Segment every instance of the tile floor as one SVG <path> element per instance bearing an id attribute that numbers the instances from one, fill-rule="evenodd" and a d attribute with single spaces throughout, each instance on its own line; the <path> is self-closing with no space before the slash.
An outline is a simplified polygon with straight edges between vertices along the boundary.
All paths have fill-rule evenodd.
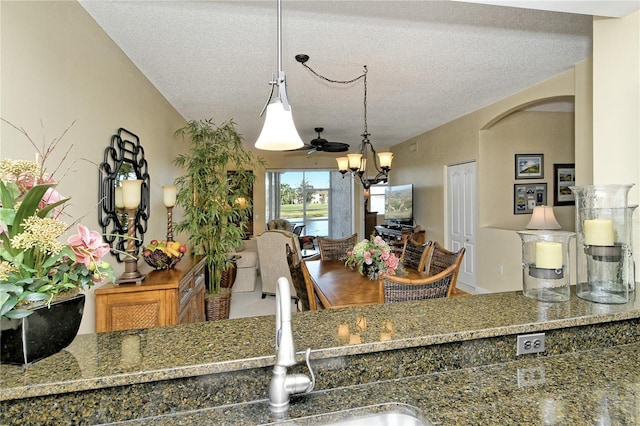
<path id="1" fill-rule="evenodd" d="M 230 318 L 237 318 L 253 316 L 275 315 L 275 296 L 268 295 L 262 300 L 262 296 L 260 276 L 257 276 L 256 289 L 254 292 L 241 292 L 232 294 L 230 310 Z M 291 302 L 292 312 L 296 311 L 295 303 Z"/>

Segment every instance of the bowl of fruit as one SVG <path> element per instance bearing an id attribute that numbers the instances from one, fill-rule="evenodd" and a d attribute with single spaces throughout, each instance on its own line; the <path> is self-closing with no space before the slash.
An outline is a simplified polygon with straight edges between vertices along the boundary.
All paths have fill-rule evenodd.
<path id="1" fill-rule="evenodd" d="M 145 248 L 143 251 L 143 257 L 147 264 L 157 270 L 173 268 L 181 259 L 186 251 L 186 245 L 176 241 L 164 241 L 152 240 Z"/>

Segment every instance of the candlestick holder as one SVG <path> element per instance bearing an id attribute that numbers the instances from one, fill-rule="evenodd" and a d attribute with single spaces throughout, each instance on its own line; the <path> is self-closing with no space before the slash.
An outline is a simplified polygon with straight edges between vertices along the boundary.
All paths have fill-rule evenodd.
<path id="1" fill-rule="evenodd" d="M 172 216 L 172 211 L 173 207 L 166 207 L 167 209 L 167 241 L 174 241 L 173 231 Z"/>
<path id="2" fill-rule="evenodd" d="M 127 209 L 128 222 L 127 244 L 126 253 L 127 255 L 124 260 L 125 272 L 117 279 L 116 284 L 129 283 L 133 283 L 140 284 L 147 276 L 142 274 L 137 270 L 138 252 L 138 248 L 135 243 L 135 218 L 137 209 Z"/>
<path id="3" fill-rule="evenodd" d="M 569 243 L 576 233 L 565 231 L 535 230 L 527 230 L 525 231 L 516 231 L 522 240 L 523 295 L 544 302 L 564 302 L 570 299 Z"/>
<path id="4" fill-rule="evenodd" d="M 576 205 L 576 226 L 577 244 L 576 257 L 577 277 L 576 292 L 578 297 L 597 303 L 612 304 L 623 304 L 628 302 L 631 276 L 629 263 L 633 260 L 628 254 L 631 249 L 629 227 L 632 214 L 628 212 L 627 196 L 632 184 L 611 184 L 604 185 L 574 186 L 570 188 L 575 195 Z"/>

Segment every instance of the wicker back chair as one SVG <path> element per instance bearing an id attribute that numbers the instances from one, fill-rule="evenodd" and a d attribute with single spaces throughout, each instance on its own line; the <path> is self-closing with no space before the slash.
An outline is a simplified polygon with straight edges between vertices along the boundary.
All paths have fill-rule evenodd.
<path id="1" fill-rule="evenodd" d="M 296 292 L 297 303 L 298 311 L 313 311 L 317 310 L 317 305 L 315 293 L 313 286 L 310 280 L 310 276 L 304 260 L 299 260 L 297 253 L 287 244 L 287 260 L 292 278 L 292 282 Z"/>
<path id="2" fill-rule="evenodd" d="M 382 275 L 379 279 L 379 303 L 388 303 L 449 297 L 455 286 L 454 282 L 457 272 L 457 265 L 451 265 L 450 267 L 436 275 L 416 279 L 412 279 L 400 276 L 396 276 Z"/>
<path id="3" fill-rule="evenodd" d="M 401 256 L 403 267 L 423 272 L 426 267 L 426 263 L 430 253 L 432 242 L 420 243 L 410 237 L 405 242 Z"/>
<path id="4" fill-rule="evenodd" d="M 320 252 L 321 260 L 342 260 L 346 255 L 347 250 L 351 249 L 357 243 L 357 233 L 355 233 L 351 236 L 339 239 L 334 239 L 326 237 L 318 237 L 318 244 Z"/>
<path id="5" fill-rule="evenodd" d="M 465 251 L 464 247 L 456 252 L 449 251 L 437 242 L 433 242 L 426 268 L 426 274 L 431 276 L 438 274 L 450 267 L 452 265 L 456 265 L 456 272 L 454 278 L 453 287 L 455 287 L 460 266 L 462 262 Z"/>

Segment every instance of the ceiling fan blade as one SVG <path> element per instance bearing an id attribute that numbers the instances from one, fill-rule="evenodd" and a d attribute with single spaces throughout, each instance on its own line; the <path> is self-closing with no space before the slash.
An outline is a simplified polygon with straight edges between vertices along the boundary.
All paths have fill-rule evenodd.
<path id="1" fill-rule="evenodd" d="M 328 152 L 345 152 L 349 150 L 349 145 L 345 143 L 337 142 L 328 142 L 324 144 L 323 143 L 322 149 L 323 151 Z"/>

